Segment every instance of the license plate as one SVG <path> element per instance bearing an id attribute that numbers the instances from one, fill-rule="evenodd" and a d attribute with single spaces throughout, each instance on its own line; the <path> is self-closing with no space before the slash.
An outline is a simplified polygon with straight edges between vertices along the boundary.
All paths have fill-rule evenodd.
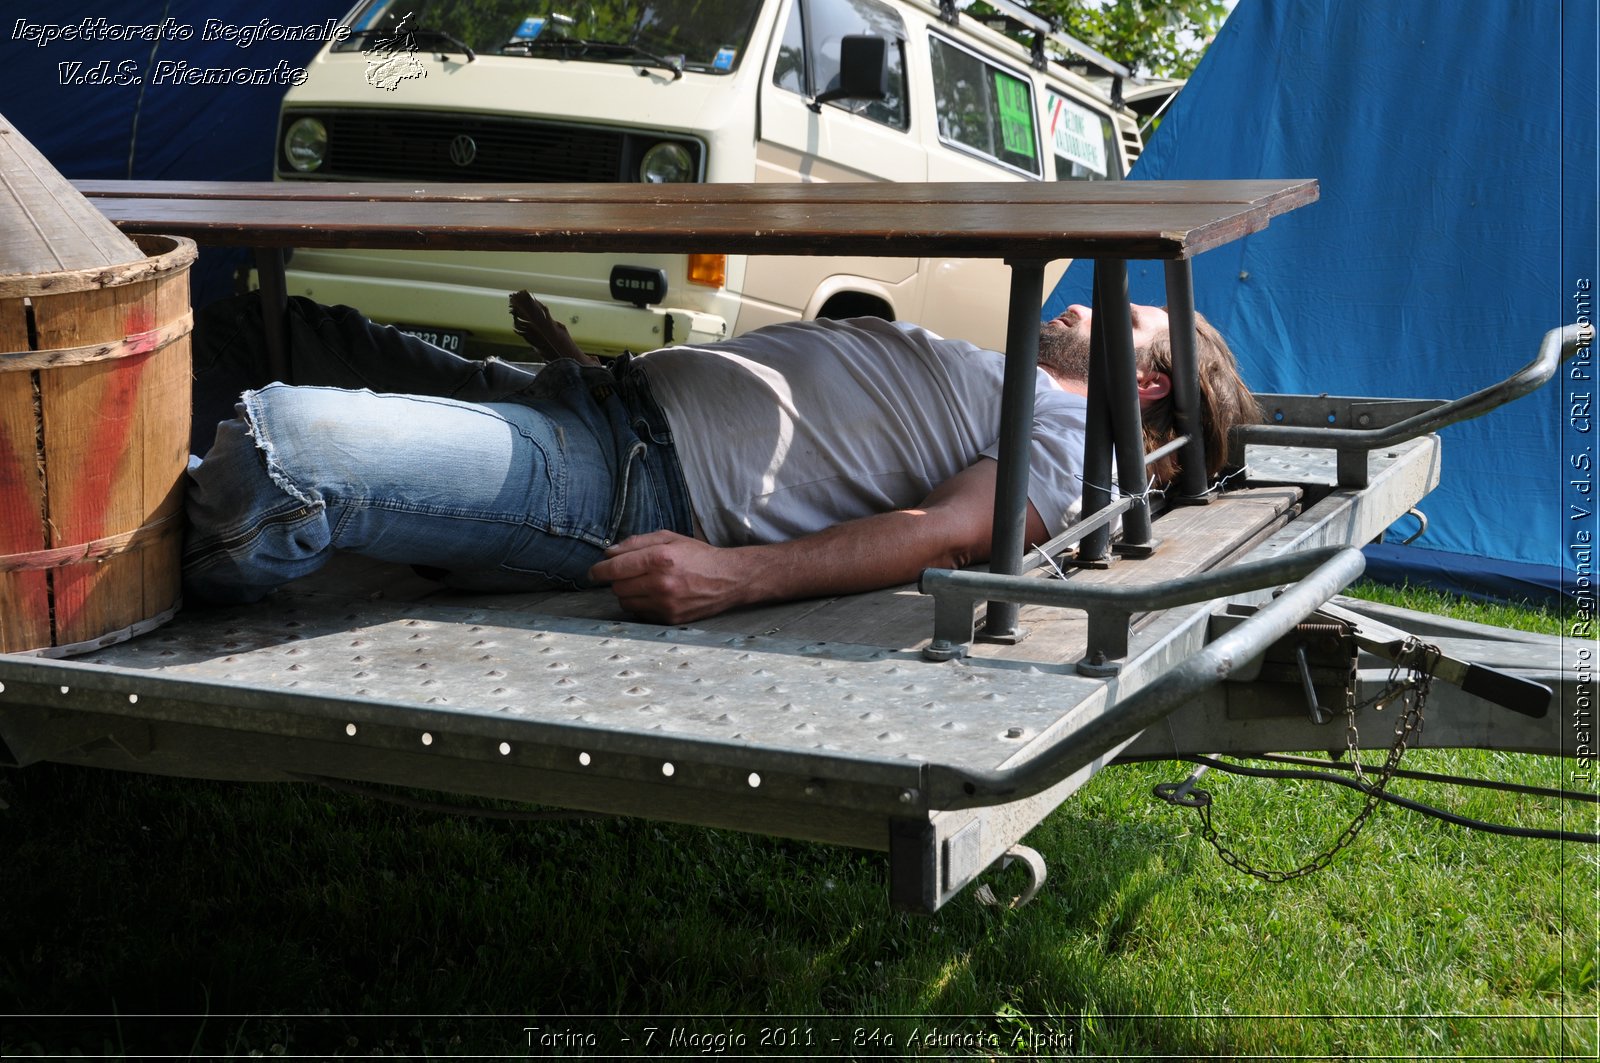
<path id="1" fill-rule="evenodd" d="M 463 353 L 465 340 L 468 334 L 466 331 L 404 324 L 398 324 L 394 326 L 402 332 L 450 352 L 459 355 Z"/>

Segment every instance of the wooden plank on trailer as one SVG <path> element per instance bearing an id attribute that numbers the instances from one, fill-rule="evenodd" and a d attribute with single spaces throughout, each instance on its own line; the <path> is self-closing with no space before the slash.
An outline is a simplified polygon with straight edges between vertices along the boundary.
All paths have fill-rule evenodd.
<path id="1" fill-rule="evenodd" d="M 1157 535 L 1163 545 L 1152 558 L 1120 561 L 1106 570 L 1070 570 L 1069 578 L 1091 584 L 1142 584 L 1163 582 L 1211 569 L 1286 520 L 1300 497 L 1297 489 L 1276 487 L 1230 492 L 1207 506 L 1183 507 L 1166 512 L 1156 522 Z M 918 649 L 932 636 L 933 601 L 909 586 L 827 600 L 767 633 L 800 640 L 860 643 L 892 649 Z M 1056 664 L 1075 662 L 1084 652 L 1087 635 L 1086 617 L 1081 611 L 1024 605 L 1020 621 L 1030 636 L 1015 644 L 978 642 L 970 650 L 974 657 Z"/>

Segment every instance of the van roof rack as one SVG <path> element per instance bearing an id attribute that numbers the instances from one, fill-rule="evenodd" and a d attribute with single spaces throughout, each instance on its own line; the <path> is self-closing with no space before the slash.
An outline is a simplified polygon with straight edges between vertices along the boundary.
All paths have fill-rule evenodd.
<path id="1" fill-rule="evenodd" d="M 1120 80 L 1125 79 L 1141 85 L 1145 79 L 1126 66 L 1111 59 L 1082 41 L 1057 30 L 1053 23 L 1027 9 L 1024 5 L 1013 0 L 981 0 L 995 15 L 976 16 L 985 23 L 1015 34 L 1032 33 L 1033 64 L 1038 69 L 1044 69 L 1047 63 L 1045 52 L 1046 39 L 1072 58 L 1058 60 L 1065 65 L 1082 63 L 1092 71 L 1109 75 L 1114 78 L 1113 99 L 1120 99 Z M 953 24 L 961 12 L 970 8 L 980 0 L 938 0 L 941 18 Z"/>

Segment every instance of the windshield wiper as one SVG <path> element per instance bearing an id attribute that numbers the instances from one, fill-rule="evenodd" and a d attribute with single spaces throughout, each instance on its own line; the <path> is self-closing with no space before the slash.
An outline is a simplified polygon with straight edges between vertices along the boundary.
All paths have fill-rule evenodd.
<path id="1" fill-rule="evenodd" d="M 542 38 L 522 43 L 530 55 L 534 49 L 562 52 L 564 58 L 574 58 L 586 55 L 600 55 L 610 59 L 630 59 L 642 65 L 663 69 L 671 73 L 675 82 L 683 76 L 683 60 L 679 57 L 663 57 L 630 43 L 614 42 L 565 37 Z"/>
<path id="2" fill-rule="evenodd" d="M 475 61 L 477 55 L 472 48 L 463 41 L 444 30 L 428 27 L 408 28 L 410 33 L 420 41 L 425 40 L 436 42 L 444 42 L 463 52 L 468 63 Z"/>

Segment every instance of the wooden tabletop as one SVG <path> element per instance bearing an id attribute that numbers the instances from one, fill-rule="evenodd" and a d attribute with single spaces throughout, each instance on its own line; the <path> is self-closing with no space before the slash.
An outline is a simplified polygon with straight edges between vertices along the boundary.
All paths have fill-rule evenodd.
<path id="1" fill-rule="evenodd" d="M 185 236 L 210 245 L 527 251 L 646 252 L 718 251 L 727 253 L 1055 259 L 1072 257 L 1187 258 L 1265 227 L 1273 217 L 1316 200 L 1316 181 L 1173 182 L 502 185 L 300 182 L 78 182 L 78 187 L 121 229 Z"/>

